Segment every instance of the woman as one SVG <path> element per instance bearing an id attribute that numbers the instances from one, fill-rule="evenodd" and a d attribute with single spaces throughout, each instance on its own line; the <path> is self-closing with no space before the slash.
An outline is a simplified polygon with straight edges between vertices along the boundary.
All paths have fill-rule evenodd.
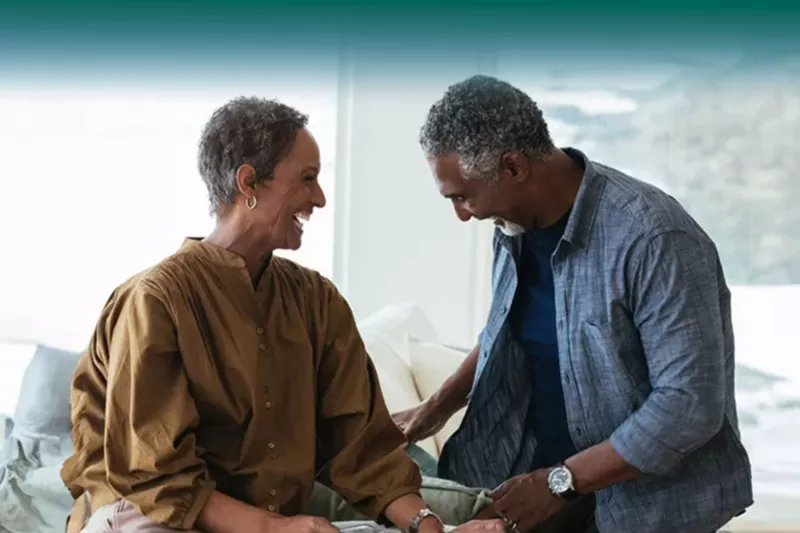
<path id="1" fill-rule="evenodd" d="M 300 515 L 317 478 L 366 515 L 387 520 L 404 529 L 426 533 L 443 532 L 442 524 L 419 497 L 420 471 L 402 450 L 404 439 L 387 412 L 376 376 L 347 304 L 328 279 L 273 254 L 274 250 L 299 248 L 305 223 L 326 201 L 318 181 L 320 162 L 318 146 L 306 128 L 307 116 L 278 102 L 242 97 L 216 110 L 203 132 L 199 150 L 199 169 L 208 189 L 217 227 L 204 239 L 187 239 L 176 253 L 118 287 L 105 306 L 89 346 L 75 374 L 71 399 L 75 453 L 63 466 L 62 477 L 77 502 L 70 526 L 91 533 L 104 531 L 161 533 L 174 530 L 200 530 L 211 533 L 331 533 L 337 530 L 324 519 Z M 466 524 L 459 532 L 503 530 L 500 523 L 491 521 Z"/>

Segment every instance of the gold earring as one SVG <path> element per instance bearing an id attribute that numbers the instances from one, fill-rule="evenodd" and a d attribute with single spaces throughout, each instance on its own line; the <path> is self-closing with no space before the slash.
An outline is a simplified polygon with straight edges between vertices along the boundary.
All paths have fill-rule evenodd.
<path id="1" fill-rule="evenodd" d="M 246 199 L 246 205 L 248 209 L 252 210 L 256 207 L 257 203 L 257 199 L 255 196 L 251 196 Z"/>

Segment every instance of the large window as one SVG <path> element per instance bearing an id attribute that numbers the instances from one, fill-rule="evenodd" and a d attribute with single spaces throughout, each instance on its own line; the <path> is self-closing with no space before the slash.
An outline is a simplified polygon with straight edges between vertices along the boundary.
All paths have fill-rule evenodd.
<path id="1" fill-rule="evenodd" d="M 797 455 L 800 421 L 800 356 L 796 335 L 800 294 L 800 181 L 796 175 L 800 162 L 800 69 L 790 63 L 757 66 L 735 56 L 666 61 L 650 56 L 641 63 L 609 70 L 608 65 L 577 66 L 569 71 L 541 68 L 533 58 L 507 56 L 500 59 L 500 75 L 519 86 L 540 102 L 557 144 L 579 147 L 594 159 L 656 184 L 677 198 L 716 241 L 731 288 L 737 363 L 737 395 L 742 433 L 753 463 L 758 508 L 767 509 L 770 496 L 800 498 L 800 460 Z M 762 511 L 761 518 L 794 516 L 795 525 L 800 524 L 800 510 L 784 506 L 780 510 Z"/>
<path id="2" fill-rule="evenodd" d="M 306 88 L 235 87 L 230 90 L 190 87 L 161 90 L 146 89 L 125 91 L 106 88 L 55 91 L 0 88 L 0 177 L 4 202 L 0 214 L 4 250 L 0 264 L 0 340 L 16 339 L 79 348 L 87 341 L 103 303 L 117 284 L 176 250 L 185 236 L 204 236 L 213 225 L 208 208 L 207 193 L 196 169 L 196 149 L 202 127 L 216 107 L 241 94 L 276 97 L 310 115 L 310 128 L 321 146 L 323 170 L 320 178 L 328 199 L 328 206 L 314 215 L 307 228 L 301 250 L 284 254 L 330 277 L 332 271 L 336 84 L 333 78 L 329 84 Z"/>

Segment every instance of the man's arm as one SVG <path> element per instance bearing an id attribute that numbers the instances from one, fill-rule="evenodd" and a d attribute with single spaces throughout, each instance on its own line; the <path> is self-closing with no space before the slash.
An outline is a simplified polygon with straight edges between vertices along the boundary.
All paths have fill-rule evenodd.
<path id="1" fill-rule="evenodd" d="M 466 405 L 476 372 L 478 357 L 481 349 L 480 345 L 476 345 L 461 364 L 454 374 L 450 376 L 434 394 L 427 400 L 431 405 L 436 410 L 447 414 L 447 419 Z"/>
<path id="2" fill-rule="evenodd" d="M 130 299 L 115 328 L 110 348 L 104 443 L 107 482 L 111 488 L 147 518 L 177 530 L 194 529 L 197 522 L 209 533 L 239 533 L 245 530 L 254 530 L 270 522 L 274 515 L 232 499 L 217 492 L 204 463 L 196 454 L 194 432 L 199 422 L 199 415 L 189 391 L 189 385 L 177 343 L 177 335 L 170 314 L 154 288 L 141 281 L 140 286 L 133 289 Z"/>
<path id="3" fill-rule="evenodd" d="M 721 279 L 716 251 L 712 244 L 683 232 L 671 231 L 656 235 L 635 255 L 631 280 L 633 317 L 639 332 L 650 376 L 652 391 L 639 410 L 632 414 L 606 441 L 577 454 L 565 462 L 573 472 L 577 491 L 589 492 L 636 477 L 639 473 L 666 474 L 686 456 L 707 442 L 719 431 L 724 419 L 724 373 L 725 343 L 720 302 Z"/>
<path id="4" fill-rule="evenodd" d="M 404 433 L 409 442 L 418 442 L 438 433 L 447 422 L 456 412 L 467 404 L 468 397 L 475 374 L 480 346 L 476 346 L 462 363 L 453 375 L 448 378 L 439 389 L 426 400 L 414 407 L 392 415 L 393 420 Z"/>

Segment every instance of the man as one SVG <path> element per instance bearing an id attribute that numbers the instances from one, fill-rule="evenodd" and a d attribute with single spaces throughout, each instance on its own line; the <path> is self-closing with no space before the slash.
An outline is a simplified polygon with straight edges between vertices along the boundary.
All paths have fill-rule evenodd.
<path id="1" fill-rule="evenodd" d="M 479 75 L 451 87 L 429 112 L 419 138 L 441 194 L 450 200 L 459 219 L 494 220 L 493 300 L 488 320 L 475 349 L 435 395 L 416 408 L 394 416 L 411 441 L 427 437 L 468 402 L 464 422 L 443 449 L 438 474 L 470 486 L 499 486 L 493 493 L 495 509 L 523 533 L 568 510 L 564 503 L 595 495 L 597 530 L 604 533 L 710 533 L 752 505 L 750 462 L 739 438 L 734 391 L 734 354 L 729 293 L 714 243 L 674 199 L 658 189 L 591 160 L 578 150 L 555 148 L 540 110 L 529 96 L 505 82 Z"/>

